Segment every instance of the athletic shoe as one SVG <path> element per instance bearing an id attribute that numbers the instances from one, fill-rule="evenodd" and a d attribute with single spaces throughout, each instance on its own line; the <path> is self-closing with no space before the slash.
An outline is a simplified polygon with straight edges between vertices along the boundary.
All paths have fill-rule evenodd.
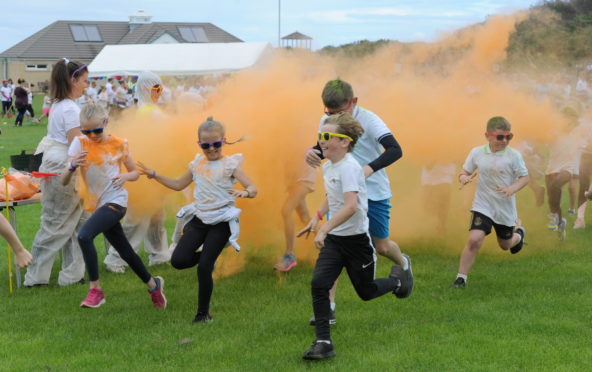
<path id="1" fill-rule="evenodd" d="M 516 227 L 515 226 L 514 232 L 518 233 L 521 237 L 520 241 L 513 247 L 510 248 L 510 250 L 511 254 L 515 254 L 521 251 L 522 247 L 523 247 L 525 238 L 525 234 L 526 232 L 524 228 L 520 226 Z"/>
<path id="2" fill-rule="evenodd" d="M 566 218 L 562 218 L 561 222 L 558 226 L 557 230 L 559 237 L 559 238 L 562 242 L 566 237 L 566 228 L 567 222 Z"/>
<path id="3" fill-rule="evenodd" d="M 167 304 L 167 300 L 164 294 L 164 278 L 158 276 L 153 278 L 156 283 L 156 288 L 148 291 L 151 297 L 152 302 L 155 308 L 166 308 Z"/>
<path id="4" fill-rule="evenodd" d="M 573 229 L 581 229 L 585 228 L 585 220 L 581 218 L 577 218 L 575 222 L 574 221 Z"/>
<path id="5" fill-rule="evenodd" d="M 568 209 L 568 215 L 571 217 L 575 217 L 577 214 L 575 209 Z"/>
<path id="6" fill-rule="evenodd" d="M 80 307 L 91 308 L 97 308 L 106 303 L 106 299 L 105 301 L 105 296 L 102 290 L 97 288 L 91 288 L 88 293 L 86 298 L 80 303 Z"/>
<path id="7" fill-rule="evenodd" d="M 558 215 L 556 214 L 550 213 L 552 214 L 548 214 L 549 222 L 547 226 L 548 229 L 552 231 L 557 231 L 559 222 L 558 219 Z"/>
<path id="8" fill-rule="evenodd" d="M 114 273 L 121 274 L 125 273 L 125 266 L 115 265 L 111 265 L 107 264 L 106 267 L 107 271 Z"/>
<path id="9" fill-rule="evenodd" d="M 452 288 L 465 288 L 466 284 L 466 282 L 463 278 L 459 277 L 458 276 L 454 282 L 453 281 Z"/>
<path id="10" fill-rule="evenodd" d="M 407 261 L 408 265 L 408 270 L 403 270 L 401 266 L 397 265 L 393 265 L 389 277 L 394 278 L 399 280 L 400 284 L 393 292 L 397 298 L 404 298 L 409 297 L 413 289 L 414 284 L 411 261 L 408 255 L 402 254 Z"/>
<path id="11" fill-rule="evenodd" d="M 200 312 L 198 312 L 195 317 L 193 321 L 193 324 L 200 323 L 208 323 L 213 321 L 213 319 L 210 313 L 208 312 L 204 313 Z"/>
<path id="12" fill-rule="evenodd" d="M 332 343 L 321 342 L 315 341 L 310 348 L 303 355 L 303 359 L 308 360 L 320 360 L 335 356 L 335 351 Z"/>
<path id="13" fill-rule="evenodd" d="M 293 267 L 297 266 L 297 262 L 295 256 L 292 254 L 285 253 L 282 257 L 278 263 L 274 265 L 274 269 L 279 271 L 286 272 L 293 268 Z"/>
<path id="14" fill-rule="evenodd" d="M 331 325 L 337 324 L 336 323 L 336 315 L 334 310 L 331 310 L 330 314 L 329 323 Z M 314 326 L 316 325 L 316 320 L 314 315 L 310 318 L 309 323 L 309 325 Z"/>

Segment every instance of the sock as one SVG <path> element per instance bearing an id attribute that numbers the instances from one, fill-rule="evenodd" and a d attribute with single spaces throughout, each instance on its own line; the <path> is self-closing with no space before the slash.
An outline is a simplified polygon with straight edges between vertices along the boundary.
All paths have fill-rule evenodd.
<path id="1" fill-rule="evenodd" d="M 402 266 L 403 270 L 406 271 L 409 269 L 409 263 L 406 257 L 404 256 L 403 255 L 404 260 L 404 264 Z"/>
<path id="2" fill-rule="evenodd" d="M 578 208 L 577 213 L 577 217 L 580 219 L 584 220 L 585 216 L 586 207 L 586 203 L 584 203 Z"/>
<path id="3" fill-rule="evenodd" d="M 466 283 L 468 279 L 468 276 L 467 275 L 458 273 L 457 276 L 457 278 L 462 278 Z"/>
<path id="4" fill-rule="evenodd" d="M 149 289 L 149 292 L 153 292 L 157 290 L 158 288 L 159 290 L 159 284 L 157 279 L 155 278 L 153 278 L 155 282 L 155 286 L 153 288 Z"/>
<path id="5" fill-rule="evenodd" d="M 332 311 L 335 311 L 336 304 L 335 302 L 331 302 L 330 305 Z"/>
<path id="6" fill-rule="evenodd" d="M 317 343 L 325 343 L 330 345 L 332 342 L 329 340 L 316 340 Z"/>

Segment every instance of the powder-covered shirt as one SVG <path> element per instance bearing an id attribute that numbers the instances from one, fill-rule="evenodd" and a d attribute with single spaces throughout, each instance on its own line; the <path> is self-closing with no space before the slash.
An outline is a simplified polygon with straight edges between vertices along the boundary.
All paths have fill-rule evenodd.
<path id="1" fill-rule="evenodd" d="M 496 189 L 499 187 L 508 187 L 515 183 L 517 179 L 528 175 L 528 171 L 521 155 L 518 151 L 508 146 L 502 151 L 492 152 L 488 144 L 472 149 L 463 166 L 463 169 L 470 174 L 478 170 L 478 177 L 477 186 L 471 211 L 479 212 L 492 219 L 495 223 L 507 226 L 515 226 L 517 217 L 516 200 L 514 195 L 507 197 Z"/>
<path id="2" fill-rule="evenodd" d="M 110 135 L 104 141 L 98 142 L 92 141 L 86 136 L 81 136 L 75 137 L 70 146 L 68 152 L 68 156 L 73 156 L 83 151 L 87 151 L 86 162 L 84 167 L 80 167 L 82 177 L 82 185 L 81 192 L 85 205 L 85 209 L 91 211 L 108 203 L 112 203 L 117 204 L 123 207 L 127 207 L 128 193 L 126 189 L 122 187 L 117 187 L 112 183 L 113 179 L 122 173 L 122 167 L 125 161 L 130 155 L 127 140 Z"/>
<path id="3" fill-rule="evenodd" d="M 53 104 L 50 113 L 48 120 L 48 137 L 62 144 L 68 144 L 67 133 L 69 130 L 80 127 L 80 108 L 72 99 L 64 99 Z"/>
<path id="4" fill-rule="evenodd" d="M 352 155 L 348 152 L 343 159 L 336 163 L 328 161 L 323 164 L 323 175 L 330 215 L 333 216 L 344 206 L 344 193 L 349 192 L 357 192 L 357 199 L 356 212 L 347 220 L 329 232 L 329 234 L 341 236 L 347 236 L 367 233 L 369 224 L 367 215 L 368 205 L 367 187 L 362 167 Z"/>
<path id="5" fill-rule="evenodd" d="M 379 141 L 384 137 L 391 134 L 391 130 L 386 125 L 379 116 L 374 113 L 359 106 L 355 106 L 353 113 L 353 117 L 359 121 L 364 131 L 363 135 L 357 141 L 352 154 L 362 167 L 367 165 L 379 157 L 384 150 Z M 374 173 L 366 179 L 368 199 L 375 201 L 387 199 L 392 196 L 389 179 L 384 168 Z M 328 116 L 326 115 L 321 118 L 319 130 L 321 129 Z"/>
<path id="6" fill-rule="evenodd" d="M 233 176 L 234 170 L 239 167 L 243 160 L 243 154 L 235 154 L 223 157 L 219 160 L 214 161 L 210 161 L 201 154 L 197 154 L 192 162 L 189 163 L 189 169 L 193 176 L 194 186 L 194 199 L 196 208 L 202 211 L 207 211 L 221 208 L 230 205 L 234 206 L 236 198 L 228 192 L 234 190 L 234 185 L 237 181 Z"/>

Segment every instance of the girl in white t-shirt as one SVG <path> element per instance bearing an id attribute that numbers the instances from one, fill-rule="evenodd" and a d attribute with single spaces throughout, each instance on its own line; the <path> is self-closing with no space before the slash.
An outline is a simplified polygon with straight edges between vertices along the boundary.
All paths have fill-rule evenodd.
<path id="1" fill-rule="evenodd" d="M 521 155 L 518 151 L 508 146 L 513 136 L 511 132 L 511 125 L 504 117 L 493 117 L 488 121 L 485 137 L 489 141 L 487 145 L 473 148 L 465 162 L 459 176 L 459 182 L 464 185 L 472 181 L 478 170 L 479 176 L 473 204 L 471 209 L 472 215 L 468 240 L 461 254 L 457 277 L 453 284 L 453 288 L 464 288 L 467 281 L 468 274 L 473 265 L 479 250 L 485 238 L 495 228 L 498 244 L 501 249 L 516 254 L 522 249 L 524 240 L 525 230 L 520 226 L 516 226 L 518 218 L 515 197 L 515 193 L 527 185 L 529 180 L 527 168 Z"/>
<path id="2" fill-rule="evenodd" d="M 177 216 L 187 221 L 184 225 L 183 233 L 172 255 L 171 262 L 172 266 L 178 269 L 185 269 L 198 265 L 197 271 L 199 284 L 198 303 L 197 313 L 193 323 L 206 323 L 212 320 L 209 308 L 213 287 L 212 274 L 215 262 L 228 242 L 238 251 L 240 248 L 237 242 L 239 230 L 238 217 L 241 211 L 235 207 L 236 197 L 253 198 L 258 194 L 256 188 L 241 166 L 243 158 L 242 154 L 223 156 L 222 149 L 224 144 L 232 144 L 226 141 L 224 126 L 210 117 L 198 127 L 198 143 L 204 154 L 197 154 L 186 172 L 178 178 L 171 178 L 160 174 L 138 161 L 139 172 L 169 188 L 179 191 L 184 189 L 194 181 L 194 203 L 182 208 Z M 234 185 L 238 181 L 245 190 L 235 190 Z"/>
<path id="3" fill-rule="evenodd" d="M 323 175 L 327 198 L 308 224 L 297 236 L 317 231 L 314 243 L 320 251 L 315 267 L 311 284 L 316 333 L 316 339 L 310 349 L 304 353 L 303 358 L 311 360 L 324 359 L 335 355 L 330 335 L 330 323 L 331 311 L 329 292 L 345 266 L 345 268 L 358 296 L 365 301 L 370 300 L 388 293 L 394 293 L 409 283 L 403 283 L 407 278 L 400 266 L 394 265 L 390 277 L 375 280 L 376 253 L 368 232 L 369 222 L 367 215 L 368 205 L 366 183 L 363 169 L 350 153 L 363 132 L 361 124 L 348 113 L 339 113 L 328 117 L 320 131 L 318 141 L 325 157 L 328 161 L 323 166 Z M 329 212 L 331 216 L 327 223 L 317 230 L 318 222 Z"/>
<path id="4" fill-rule="evenodd" d="M 76 171 L 80 166 L 82 193 L 86 209 L 94 214 L 84 223 L 77 236 L 87 269 L 90 283 L 90 289 L 87 296 L 81 303 L 80 307 L 97 308 L 105 303 L 105 296 L 100 286 L 97 253 L 93 242 L 95 237 L 102 233 L 143 282 L 147 285 L 154 307 L 165 308 L 167 303 L 163 292 L 164 280 L 160 277 L 152 277 L 145 267 L 140 258 L 132 249 L 123 231 L 120 221 L 126 214 L 128 194 L 123 185 L 128 181 L 138 180 L 139 174 L 129 152 L 127 140 L 104 133 L 107 124 L 108 114 L 104 109 L 94 102 L 90 100 L 81 111 L 81 131 L 83 135 L 73 139 L 68 151 L 70 161 L 68 167 L 62 174 L 62 184 L 67 185 Z M 127 167 L 127 172 L 122 172 L 122 166 Z"/>

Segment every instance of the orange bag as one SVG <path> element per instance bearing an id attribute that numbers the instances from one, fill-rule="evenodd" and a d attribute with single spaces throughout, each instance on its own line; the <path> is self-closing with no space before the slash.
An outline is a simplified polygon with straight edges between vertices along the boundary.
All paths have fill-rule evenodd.
<path id="1" fill-rule="evenodd" d="M 0 180 L 0 201 L 6 201 L 6 181 L 8 181 L 8 186 L 9 200 L 22 200 L 30 198 L 40 191 L 40 184 L 33 179 L 30 175 L 24 173 L 17 172 L 7 175 Z"/>

